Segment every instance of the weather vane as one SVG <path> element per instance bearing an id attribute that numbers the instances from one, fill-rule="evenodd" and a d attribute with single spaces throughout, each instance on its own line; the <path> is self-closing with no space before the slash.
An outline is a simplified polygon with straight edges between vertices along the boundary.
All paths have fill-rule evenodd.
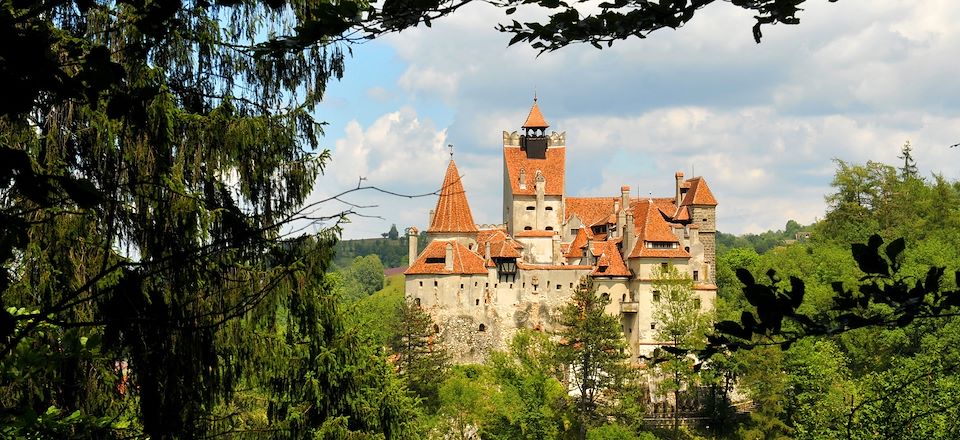
<path id="1" fill-rule="evenodd" d="M 454 145 L 452 144 L 448 144 L 449 154 L 451 158 L 451 160 L 453 159 L 454 149 Z"/>

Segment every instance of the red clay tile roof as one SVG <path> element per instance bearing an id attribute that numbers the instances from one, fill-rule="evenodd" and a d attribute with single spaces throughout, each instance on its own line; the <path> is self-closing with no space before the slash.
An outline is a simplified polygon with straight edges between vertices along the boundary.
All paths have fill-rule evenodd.
<path id="1" fill-rule="evenodd" d="M 474 222 L 460 177 L 455 162 L 451 159 L 447 169 L 445 177 L 433 218 L 427 232 L 477 232 L 478 230 Z"/>
<path id="2" fill-rule="evenodd" d="M 507 235 L 506 231 L 502 229 L 481 229 L 478 234 L 478 240 L 477 253 L 484 256 L 486 252 L 485 245 L 489 242 L 491 247 L 490 258 L 520 258 L 521 256 L 517 249 L 522 249 L 523 245 L 517 242 Z"/>
<path id="3" fill-rule="evenodd" d="M 588 237 L 586 231 L 590 228 L 586 227 L 581 227 L 578 231 L 576 236 L 569 246 L 569 250 L 564 257 L 571 258 L 579 258 L 583 256 L 583 249 L 586 245 Z"/>
<path id="4" fill-rule="evenodd" d="M 594 276 L 607 277 L 630 277 L 632 274 L 624 262 L 616 246 L 616 242 L 609 241 L 600 243 L 602 251 L 601 255 L 597 263 L 597 268 L 590 274 Z"/>
<path id="5" fill-rule="evenodd" d="M 518 195 L 534 195 L 536 174 L 538 170 L 544 175 L 545 183 L 544 195 L 562 195 L 564 190 L 565 154 L 565 147 L 556 147 L 552 146 L 547 148 L 545 159 L 528 159 L 525 152 L 519 147 L 507 146 L 504 149 L 504 163 L 513 194 Z M 520 170 L 524 170 L 525 184 L 525 189 L 520 189 Z"/>
<path id="6" fill-rule="evenodd" d="M 443 240 L 432 240 L 414 263 L 404 273 L 405 275 L 422 274 L 488 274 L 484 259 L 461 244 L 455 241 Z M 444 259 L 446 255 L 446 244 L 451 244 L 453 248 L 453 270 L 446 270 L 445 262 L 433 263 L 427 263 L 427 259 Z"/>
<path id="7" fill-rule="evenodd" d="M 526 270 L 592 270 L 594 266 L 586 265 L 565 265 L 543 264 L 536 264 L 520 262 L 518 260 L 517 265 L 519 269 Z"/>
<path id="8" fill-rule="evenodd" d="M 695 205 L 717 206 L 717 202 L 709 188 L 705 180 L 701 177 L 696 177 L 686 180 L 690 185 L 690 189 L 686 194 L 680 206 Z"/>
<path id="9" fill-rule="evenodd" d="M 521 256 L 520 252 L 513 246 L 507 242 L 500 242 L 496 243 L 491 243 L 491 258 L 520 258 Z"/>
<path id="10" fill-rule="evenodd" d="M 523 125 L 522 124 L 522 128 L 548 128 L 549 125 L 543 116 L 535 100 Z"/>
<path id="11" fill-rule="evenodd" d="M 567 197 L 565 200 L 565 222 L 569 220 L 573 215 L 577 215 L 581 222 L 588 227 L 600 224 L 607 224 L 609 217 L 614 211 L 614 204 L 621 198 L 617 197 Z"/>
<path id="12" fill-rule="evenodd" d="M 680 248 L 678 238 L 673 234 L 670 223 L 665 220 L 664 215 L 654 200 L 641 200 L 633 205 L 637 239 L 634 248 L 630 253 L 629 258 L 654 257 L 689 257 L 689 253 Z M 664 242 L 677 243 L 677 249 L 652 249 L 646 247 L 646 242 Z"/>
<path id="13" fill-rule="evenodd" d="M 553 231 L 531 230 L 521 230 L 523 231 L 518 231 L 513 235 L 516 237 L 551 237 L 555 235 L 558 235 L 559 231 Z"/>

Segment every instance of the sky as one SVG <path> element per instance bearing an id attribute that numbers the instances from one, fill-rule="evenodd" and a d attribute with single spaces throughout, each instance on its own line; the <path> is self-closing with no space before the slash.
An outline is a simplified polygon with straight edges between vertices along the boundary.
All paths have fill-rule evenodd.
<path id="1" fill-rule="evenodd" d="M 659 30 L 646 38 L 619 42 L 602 51 L 585 44 L 542 54 L 522 44 L 508 47 L 509 35 L 496 32 L 495 24 L 508 21 L 503 11 L 486 4 L 471 4 L 428 28 L 421 27 L 353 47 L 343 80 L 331 82 L 315 117 L 326 122 L 324 145 L 333 154 L 323 176 L 318 178 L 311 202 L 364 185 L 408 196 L 439 190 L 450 157 L 447 145 L 451 143 L 475 221 L 487 225 L 502 222 L 502 131 L 520 130 L 535 94 L 552 131 L 567 132 L 566 192 L 573 196 L 618 196 L 620 185 L 631 185 L 633 196 L 672 196 L 675 171 L 704 176 L 719 203 L 717 221 L 719 231 L 739 234 L 781 229 L 790 218 L 805 225 L 823 217 L 836 159 L 859 164 L 871 160 L 897 164 L 901 147 L 909 140 L 920 172 L 928 177 L 937 172 L 950 180 L 960 179 L 960 148 L 948 148 L 960 140 L 960 32 L 960 1 L 926 0 L 921 8 L 915 0 L 808 0 L 798 26 L 765 26 L 761 45 L 753 42 L 751 13 L 721 1 L 708 6 L 681 30 Z M 363 189 L 319 205 L 324 213 L 355 210 L 342 232 L 344 239 L 377 237 L 395 223 L 401 231 L 410 226 L 425 230 L 437 196 L 409 198 Z"/>

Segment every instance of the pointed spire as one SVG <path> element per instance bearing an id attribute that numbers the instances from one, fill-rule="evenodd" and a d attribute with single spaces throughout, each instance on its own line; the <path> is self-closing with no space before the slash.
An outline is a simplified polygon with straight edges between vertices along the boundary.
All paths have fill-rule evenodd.
<path id="1" fill-rule="evenodd" d="M 435 211 L 435 214 L 427 231 L 428 233 L 459 232 L 477 232 L 478 230 L 474 221 L 455 162 L 451 157 Z"/>
<path id="2" fill-rule="evenodd" d="M 527 118 L 522 128 L 545 129 L 549 127 L 549 125 L 543 116 L 538 106 L 536 95 L 534 101 Z"/>

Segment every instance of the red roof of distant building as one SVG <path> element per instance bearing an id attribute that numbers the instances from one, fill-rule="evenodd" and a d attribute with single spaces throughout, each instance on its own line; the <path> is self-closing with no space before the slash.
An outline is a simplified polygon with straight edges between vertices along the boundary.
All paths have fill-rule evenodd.
<path id="1" fill-rule="evenodd" d="M 447 169 L 445 177 L 433 218 L 427 232 L 477 232 L 478 228 L 474 222 L 461 180 L 455 162 L 451 159 Z"/>

